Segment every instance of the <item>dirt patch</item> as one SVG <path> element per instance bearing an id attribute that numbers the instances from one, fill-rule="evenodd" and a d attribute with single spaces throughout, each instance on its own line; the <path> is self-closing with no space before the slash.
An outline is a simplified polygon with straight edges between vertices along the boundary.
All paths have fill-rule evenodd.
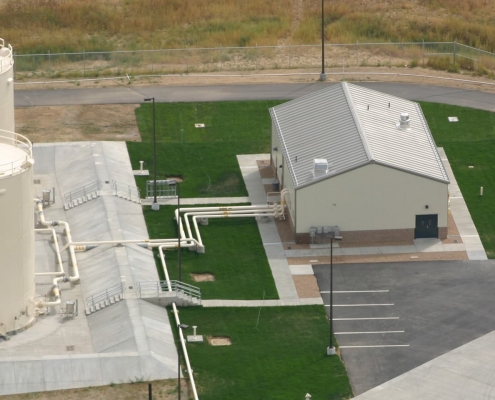
<path id="1" fill-rule="evenodd" d="M 210 345 L 215 346 L 228 346 L 232 345 L 232 342 L 230 338 L 226 336 L 219 336 L 215 337 L 208 337 L 208 341 Z"/>
<path id="2" fill-rule="evenodd" d="M 190 274 L 193 280 L 193 281 L 197 282 L 214 281 L 216 280 L 214 275 L 209 273 L 197 274 L 192 274 L 192 273 Z"/>
<path id="3" fill-rule="evenodd" d="M 42 400 L 99 400 L 116 399 L 123 400 L 148 399 L 148 382 L 139 382 L 121 384 L 116 382 L 108 386 L 103 386 L 74 389 L 12 395 L 5 396 L 5 399 L 14 400 L 29 400 L 33 399 Z M 177 380 L 172 380 L 152 381 L 153 400 L 173 400 L 177 399 Z M 191 391 L 187 385 L 186 378 L 181 381 L 181 393 L 184 398 L 189 398 Z"/>
<path id="4" fill-rule="evenodd" d="M 448 228 L 447 239 L 442 240 L 442 243 L 446 244 L 463 243 L 463 242 L 460 236 L 459 232 L 452 214 L 449 209 L 448 216 Z"/>
<path id="5" fill-rule="evenodd" d="M 26 136 L 33 142 L 55 142 L 105 140 L 141 141 L 134 110 L 138 105 L 79 105 L 75 106 L 52 106 L 15 108 L 16 131 Z"/>
<path id="6" fill-rule="evenodd" d="M 314 275 L 294 275 L 293 279 L 296 289 L 299 298 L 315 298 L 320 297 L 320 294 L 316 278 Z"/>
<path id="7" fill-rule="evenodd" d="M 175 180 L 175 181 L 180 183 L 184 181 L 183 177 L 176 176 L 173 176 L 166 178 L 170 180 Z"/>

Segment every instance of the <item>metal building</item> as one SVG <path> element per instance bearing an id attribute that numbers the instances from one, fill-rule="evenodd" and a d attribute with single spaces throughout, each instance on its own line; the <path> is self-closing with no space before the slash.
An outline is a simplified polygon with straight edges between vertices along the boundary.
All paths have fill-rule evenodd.
<path id="1" fill-rule="evenodd" d="M 287 204 L 296 243 L 309 243 L 319 235 L 325 236 L 330 226 L 338 226 L 345 241 L 396 241 L 427 237 L 445 238 L 447 234 L 448 194 L 448 178 L 427 123 L 420 107 L 417 103 L 348 83 L 339 83 L 317 92 L 280 105 L 270 109 L 272 121 L 272 162 Z"/>

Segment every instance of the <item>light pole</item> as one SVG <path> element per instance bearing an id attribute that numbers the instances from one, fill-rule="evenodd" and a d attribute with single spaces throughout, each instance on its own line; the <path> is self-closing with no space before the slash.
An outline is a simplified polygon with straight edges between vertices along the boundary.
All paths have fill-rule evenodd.
<path id="1" fill-rule="evenodd" d="M 182 346 L 182 333 L 181 331 L 186 329 L 189 328 L 189 325 L 183 324 L 178 324 L 179 343 L 178 358 L 178 399 L 180 400 L 181 398 L 181 394 L 180 375 L 180 362 Z"/>
<path id="2" fill-rule="evenodd" d="M 321 31 L 322 51 L 322 71 L 320 75 L 320 81 L 326 81 L 325 66 L 325 62 L 324 47 L 325 43 L 324 30 L 324 0 L 322 0 L 321 4 L 322 8 L 321 17 Z"/>
<path id="3" fill-rule="evenodd" d="M 153 129 L 153 161 L 154 183 L 154 199 L 152 205 L 152 210 L 159 210 L 160 207 L 157 201 L 157 178 L 156 155 L 156 130 L 155 107 L 155 98 L 154 97 L 150 98 L 145 98 L 144 101 L 147 102 L 152 101 L 152 107 Z"/>
<path id="4" fill-rule="evenodd" d="M 327 349 L 327 355 L 330 356 L 335 354 L 335 349 L 333 345 L 333 241 L 341 241 L 343 237 L 339 236 L 335 236 L 335 232 L 331 232 L 330 235 L 330 294 L 330 316 L 329 320 L 330 332 L 330 337 L 329 346 Z"/>
<path id="5" fill-rule="evenodd" d="M 180 184 L 177 180 L 175 182 L 177 189 L 177 194 L 178 214 L 178 278 L 179 284 L 181 281 L 181 227 L 180 206 Z"/>

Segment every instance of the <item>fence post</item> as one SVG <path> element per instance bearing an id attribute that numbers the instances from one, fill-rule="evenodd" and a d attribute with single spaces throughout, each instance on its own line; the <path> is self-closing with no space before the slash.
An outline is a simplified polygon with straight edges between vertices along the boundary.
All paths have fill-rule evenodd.
<path id="1" fill-rule="evenodd" d="M 49 68 L 51 71 L 51 54 L 49 49 L 48 51 L 49 64 Z"/>
<path id="2" fill-rule="evenodd" d="M 422 43 L 422 65 L 424 68 L 424 53 L 425 43 L 423 38 Z"/>
<path id="3" fill-rule="evenodd" d="M 220 63 L 221 69 L 223 72 L 223 47 L 224 46 L 220 45 Z"/>
<path id="4" fill-rule="evenodd" d="M 256 66 L 255 68 L 257 71 L 258 67 L 258 55 L 259 57 L 258 46 L 256 42 Z"/>
<path id="5" fill-rule="evenodd" d="M 455 39 L 454 42 L 454 65 L 455 65 L 456 47 L 455 42 L 456 44 L 457 39 Z"/>
<path id="6" fill-rule="evenodd" d="M 290 43 L 289 41 L 288 48 L 288 56 L 289 66 L 289 70 L 291 67 L 291 55 L 290 51 L 291 47 L 290 48 Z"/>
<path id="7" fill-rule="evenodd" d="M 359 43 L 360 42 L 356 41 L 356 66 L 359 66 Z"/>
<path id="8" fill-rule="evenodd" d="M 186 71 L 188 74 L 189 70 L 189 65 L 188 67 L 189 62 L 188 55 L 189 55 L 188 51 L 188 47 L 186 43 Z"/>
<path id="9" fill-rule="evenodd" d="M 83 48 L 83 77 L 85 77 L 85 51 Z"/>

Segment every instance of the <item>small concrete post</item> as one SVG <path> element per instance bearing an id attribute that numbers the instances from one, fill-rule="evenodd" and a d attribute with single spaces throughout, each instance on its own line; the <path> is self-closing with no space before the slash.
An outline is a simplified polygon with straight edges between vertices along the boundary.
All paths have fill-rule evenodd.
<path id="1" fill-rule="evenodd" d="M 480 190 L 480 196 L 483 196 L 483 188 L 481 185 Z"/>
<path id="2" fill-rule="evenodd" d="M 193 333 L 194 337 L 196 337 L 196 332 L 197 326 L 193 326 L 194 335 Z"/>
<path id="3" fill-rule="evenodd" d="M 312 396 L 308 393 L 305 395 L 305 400 L 310 400 Z"/>
<path id="4" fill-rule="evenodd" d="M 143 172 L 144 161 L 139 161 L 140 163 L 140 173 L 144 173 Z"/>

